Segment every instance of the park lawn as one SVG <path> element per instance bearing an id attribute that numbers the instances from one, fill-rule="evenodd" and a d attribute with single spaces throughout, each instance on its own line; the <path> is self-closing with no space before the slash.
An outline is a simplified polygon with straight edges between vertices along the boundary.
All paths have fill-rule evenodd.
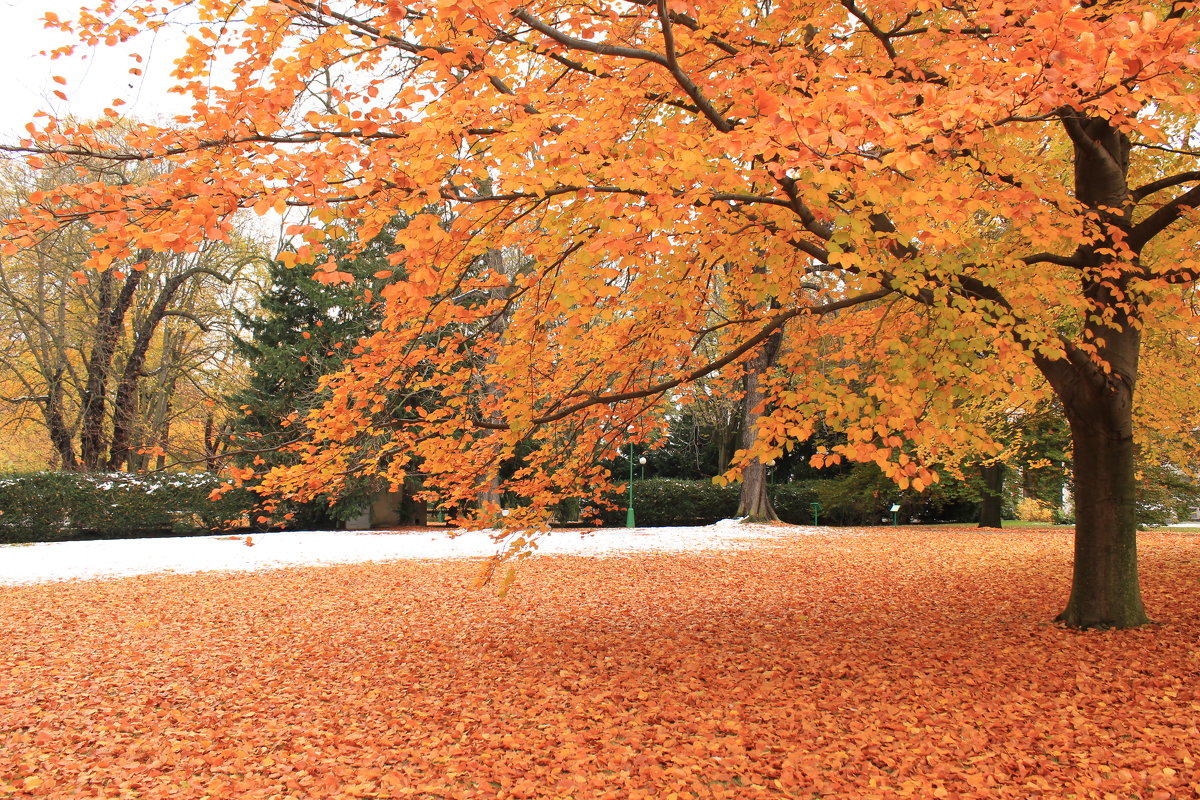
<path id="1" fill-rule="evenodd" d="M 0 588 L 0 796 L 75 798 L 518 798 L 894 798 L 1180 798 L 1200 795 L 1200 537 L 1158 532 L 1142 536 L 1143 587 L 1155 626 L 1133 631 L 1078 633 L 1050 624 L 1068 594 L 1071 536 L 1057 531 L 979 532 L 963 529 L 880 528 L 799 530 L 791 537 L 718 553 L 530 558 L 506 598 L 472 588 L 479 564 L 460 560 L 297 568 L 256 573 L 159 576 Z"/>

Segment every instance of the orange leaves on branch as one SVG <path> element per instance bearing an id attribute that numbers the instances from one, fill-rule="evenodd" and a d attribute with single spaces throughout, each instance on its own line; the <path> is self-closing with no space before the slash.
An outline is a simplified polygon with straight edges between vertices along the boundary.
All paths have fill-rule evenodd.
<path id="1" fill-rule="evenodd" d="M 135 124 L 120 145 L 106 145 L 86 126 L 51 120 L 31 134 L 30 149 L 46 162 L 81 150 L 98 158 L 168 158 L 173 171 L 145 187 L 81 186 L 37 201 L 5 229 L 10 242 L 27 242 L 76 214 L 96 227 L 94 267 L 102 270 L 139 247 L 173 250 L 219 234 L 236 210 L 312 212 L 281 262 L 313 265 L 339 223 L 368 241 L 399 213 L 413 218 L 393 242 L 383 330 L 330 385 L 334 399 L 311 418 L 314 450 L 375 436 L 427 463 L 445 495 L 465 500 L 490 480 L 492 467 L 532 448 L 528 468 L 510 489 L 548 508 L 554 499 L 593 493 L 606 478 L 595 465 L 635 420 L 656 426 L 693 383 L 731 373 L 778 314 L 786 340 L 753 456 L 785 452 L 823 425 L 847 441 L 821 458 L 875 461 L 911 487 L 930 483 L 925 464 L 995 449 L 984 422 L 1047 393 L 1029 366 L 1073 356 L 1108 376 L 1110 354 L 1077 331 L 1102 329 L 1137 304 L 1133 318 L 1195 333 L 1198 321 L 1169 282 L 1195 273 L 1194 216 L 1180 210 L 1167 245 L 1134 251 L 1131 221 L 1149 220 L 1194 167 L 1173 143 L 1200 115 L 1196 25 L 1189 19 L 1160 19 L 1150 10 L 1021 2 L 956 9 L 880 1 L 855 5 L 803 2 L 780 6 L 709 0 L 675 3 L 666 29 L 654 3 L 449 2 L 291 5 L 260 0 L 173 5 L 137 0 L 113 20 L 85 13 L 79 39 L 96 43 L 154 28 L 172 13 L 195 12 L 197 26 L 179 62 L 180 90 L 196 97 L 195 111 L 171 128 Z M 1135 149 L 1137 180 L 1168 182 L 1118 211 L 1077 198 L 1073 165 L 1083 119 L 1167 150 Z M 1096 280 L 1129 283 L 1100 316 L 1081 286 L 1076 254 L 1097 258 Z M 401 391 L 436 399 L 434 407 L 395 426 L 383 397 Z M 350 275 L 329 261 L 313 270 L 322 283 L 345 284 Z M 348 449 L 318 463 L 325 479 L 354 461 Z M 1133 199 L 1132 184 L 1111 196 Z"/>

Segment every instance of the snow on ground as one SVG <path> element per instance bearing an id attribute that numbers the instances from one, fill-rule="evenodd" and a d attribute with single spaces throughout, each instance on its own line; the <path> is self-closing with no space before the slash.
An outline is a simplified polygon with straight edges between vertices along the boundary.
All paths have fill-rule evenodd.
<path id="1" fill-rule="evenodd" d="M 412 532 L 277 532 L 253 534 L 247 547 L 245 537 L 221 536 L 43 543 L 24 545 L 0 545 L 0 586 L 63 580 L 126 576 L 159 572 L 248 571 L 297 566 L 417 559 L 484 558 L 502 549 L 487 531 L 462 532 L 452 537 L 448 531 L 428 530 Z M 803 530 L 795 527 L 783 528 L 724 520 L 708 527 L 608 529 L 585 533 L 577 530 L 555 530 L 537 539 L 537 554 L 601 555 L 646 552 L 686 552 L 742 548 L 757 540 L 776 538 Z"/>

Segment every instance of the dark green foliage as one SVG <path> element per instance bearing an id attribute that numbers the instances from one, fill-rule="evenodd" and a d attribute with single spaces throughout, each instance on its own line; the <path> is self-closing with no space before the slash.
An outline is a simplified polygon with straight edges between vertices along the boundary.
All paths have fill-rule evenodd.
<path id="1" fill-rule="evenodd" d="M 855 465 L 847 473 L 824 479 L 812 479 L 768 486 L 768 494 L 782 522 L 807 526 L 813 523 L 812 502 L 821 503 L 819 525 L 873 526 L 892 522 L 891 504 L 900 503 L 900 522 L 972 521 L 977 511 L 978 495 L 973 485 L 947 477 L 920 495 L 902 492 L 874 465 Z M 738 484 L 719 488 L 709 480 L 656 479 L 633 482 L 636 523 L 643 527 L 703 525 L 734 516 L 738 505 Z M 610 526 L 624 525 L 628 498 L 626 492 L 610 497 L 611 508 L 601 511 L 591 509 L 591 516 Z"/>
<path id="2" fill-rule="evenodd" d="M 237 414 L 236 433 L 247 449 L 268 450 L 294 439 L 298 426 L 280 424 L 296 412 L 301 415 L 315 406 L 319 378 L 339 369 L 358 339 L 377 329 L 381 312 L 375 300 L 383 282 L 372 277 L 375 272 L 389 268 L 383 254 L 371 251 L 339 266 L 359 279 L 353 285 L 324 285 L 312 278 L 310 267 L 287 268 L 275 261 L 269 267 L 270 284 L 259 300 L 259 314 L 239 320 L 251 337 L 235 340 L 235 347 L 249 362 L 252 370 L 247 387 L 229 397 L 228 402 Z M 369 301 L 363 290 L 372 290 Z"/>
<path id="3" fill-rule="evenodd" d="M 649 479 L 634 482 L 634 505 L 637 524 L 641 527 L 684 526 L 709 524 L 734 515 L 738 504 L 738 486 L 718 487 L 709 480 Z M 612 497 L 612 507 L 605 510 L 583 509 L 584 518 L 599 516 L 600 521 L 607 526 L 619 526 L 625 523 L 629 495 L 627 491 Z"/>
<path id="4" fill-rule="evenodd" d="M 1136 517 L 1139 528 L 1159 527 L 1189 517 L 1192 509 L 1200 507 L 1200 486 L 1194 480 L 1169 464 L 1141 464 L 1138 469 L 1136 491 Z"/>
<path id="5" fill-rule="evenodd" d="M 979 498 L 977 487 L 946 474 L 941 474 L 941 480 L 921 494 L 903 492 L 873 464 L 857 464 L 844 474 L 829 478 L 808 480 L 771 487 L 773 500 L 782 520 L 795 524 L 812 524 L 812 501 L 821 503 L 820 524 L 839 526 L 869 526 L 892 523 L 893 519 L 892 506 L 899 503 L 900 509 L 896 517 L 899 522 L 972 522 L 977 514 Z"/>
<path id="6" fill-rule="evenodd" d="M 737 430 L 732 419 L 722 419 L 724 424 L 716 425 L 705 417 L 717 418 L 722 416 L 710 408 L 705 415 L 692 409 L 684 408 L 671 418 L 665 435 L 655 448 L 636 454 L 647 459 L 644 471 L 648 477 L 696 480 L 714 477 L 724 471 L 735 447 Z"/>
<path id="7" fill-rule="evenodd" d="M 240 524 L 247 509 L 255 505 L 257 497 L 245 489 L 234 489 L 213 500 L 209 495 L 223 483 L 220 478 L 207 473 L 165 473 L 148 476 L 123 473 L 89 474 L 66 472 L 41 472 L 6 477 L 0 481 L 0 542 L 27 542 L 204 534 L 234 524 Z"/>
<path id="8" fill-rule="evenodd" d="M 238 465 L 273 465 L 291 463 L 295 457 L 284 449 L 304 432 L 303 417 L 322 400 L 317 386 L 321 377 L 339 370 L 359 339 L 376 331 L 381 321 L 380 291 L 388 281 L 373 276 L 380 271 L 403 272 L 387 260 L 394 247 L 394 235 L 407 221 L 398 218 L 360 252 L 352 253 L 348 242 L 333 243 L 331 250 L 340 270 L 356 276 L 353 284 L 324 285 L 312 277 L 312 267 L 288 268 L 275 261 L 269 266 L 269 286 L 259 299 L 259 313 L 239 320 L 251 336 L 234 342 L 237 349 L 250 364 L 251 372 L 247 386 L 227 399 L 234 416 L 232 450 Z M 331 507 L 327 499 L 303 504 L 285 501 L 278 510 L 278 517 L 290 512 L 290 528 L 329 527 L 358 513 L 368 504 L 370 495 L 380 487 L 349 479 Z"/>
<path id="9" fill-rule="evenodd" d="M 767 488 L 772 505 L 781 521 L 792 524 L 809 525 L 813 523 L 812 502 L 820 502 L 818 488 L 820 481 L 804 481 L 792 483 L 772 485 Z M 820 519 L 822 524 L 826 521 L 822 512 Z"/>

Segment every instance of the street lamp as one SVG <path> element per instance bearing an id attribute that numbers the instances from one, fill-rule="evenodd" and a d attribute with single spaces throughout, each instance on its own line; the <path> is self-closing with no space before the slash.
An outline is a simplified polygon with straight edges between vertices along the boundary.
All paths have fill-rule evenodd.
<path id="1" fill-rule="evenodd" d="M 635 528 L 634 495 L 633 483 L 634 471 L 634 458 L 633 456 L 634 444 L 630 441 L 629 464 L 629 496 L 627 512 L 626 528 Z M 644 464 L 644 457 L 642 461 Z"/>

